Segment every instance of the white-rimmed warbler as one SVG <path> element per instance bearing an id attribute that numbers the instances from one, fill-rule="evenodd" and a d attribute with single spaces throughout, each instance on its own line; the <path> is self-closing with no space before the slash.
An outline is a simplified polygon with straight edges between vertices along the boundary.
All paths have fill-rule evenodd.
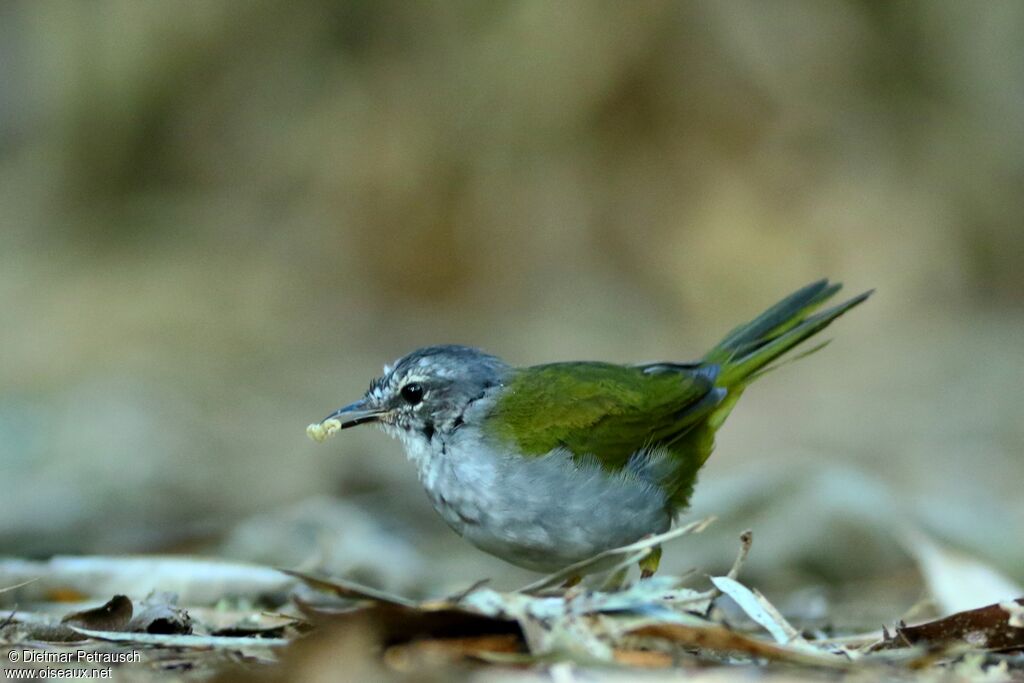
<path id="1" fill-rule="evenodd" d="M 870 291 L 821 312 L 815 312 L 842 287 L 822 279 L 795 292 L 753 320 L 736 328 L 699 361 L 621 365 L 598 362 L 564 362 L 517 368 L 476 349 L 451 344 L 416 349 L 387 368 L 362 397 L 308 428 L 309 435 L 318 441 L 340 429 L 372 423 L 401 440 L 435 509 L 455 531 L 482 549 L 516 565 L 539 571 L 555 571 L 604 551 L 668 530 L 688 503 L 699 471 L 713 450 L 715 434 L 749 384 L 774 367 L 773 363 L 871 295 Z M 640 563 L 645 576 L 655 572 L 660 555 L 657 551 Z"/>

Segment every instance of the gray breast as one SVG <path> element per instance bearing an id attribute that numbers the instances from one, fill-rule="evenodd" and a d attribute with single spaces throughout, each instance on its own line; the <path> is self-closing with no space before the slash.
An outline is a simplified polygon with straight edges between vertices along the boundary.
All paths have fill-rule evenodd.
<path id="1" fill-rule="evenodd" d="M 540 457 L 524 457 L 492 443 L 468 425 L 451 434 L 445 443 L 432 444 L 430 455 L 415 457 L 423 484 L 435 508 L 452 528 L 478 547 L 516 565 L 540 571 L 552 571 L 610 548 L 625 545 L 646 535 L 665 532 L 673 523 L 663 493 L 637 469 L 609 474 L 591 459 L 576 462 L 567 451 L 559 449 Z"/>

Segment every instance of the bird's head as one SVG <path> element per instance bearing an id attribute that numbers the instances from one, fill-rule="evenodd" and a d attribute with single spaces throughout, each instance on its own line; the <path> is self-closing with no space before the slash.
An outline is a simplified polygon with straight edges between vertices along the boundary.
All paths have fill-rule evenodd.
<path id="1" fill-rule="evenodd" d="M 317 439 L 336 430 L 375 422 L 390 435 L 399 437 L 404 441 L 431 440 L 435 434 L 448 434 L 462 425 L 466 409 L 474 402 L 484 397 L 489 389 L 500 385 L 509 367 L 499 359 L 470 347 L 446 345 L 421 348 L 403 357 L 390 366 L 385 366 L 382 376 L 372 381 L 370 387 L 361 399 L 337 410 L 309 429 L 310 436 Z"/>

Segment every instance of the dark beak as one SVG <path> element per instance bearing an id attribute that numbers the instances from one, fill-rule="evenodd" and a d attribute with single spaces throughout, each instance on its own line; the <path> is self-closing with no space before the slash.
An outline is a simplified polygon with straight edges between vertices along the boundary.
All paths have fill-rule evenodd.
<path id="1" fill-rule="evenodd" d="M 368 406 L 365 399 L 350 404 L 337 410 L 323 419 L 321 424 L 326 421 L 332 419 L 338 420 L 341 424 L 341 429 L 352 427 L 362 424 L 376 422 L 386 411 Z"/>

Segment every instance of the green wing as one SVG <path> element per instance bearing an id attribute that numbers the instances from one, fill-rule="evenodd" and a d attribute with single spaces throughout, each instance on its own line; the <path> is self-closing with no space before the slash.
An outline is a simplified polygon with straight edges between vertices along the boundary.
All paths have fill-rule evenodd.
<path id="1" fill-rule="evenodd" d="M 567 362 L 518 369 L 506 384 L 506 390 L 495 406 L 490 420 L 495 436 L 512 441 L 520 451 L 528 455 L 541 455 L 562 447 L 577 457 L 593 456 L 606 469 L 614 471 L 623 468 L 633 454 L 644 448 L 666 446 L 683 469 L 694 473 L 710 453 L 691 452 L 690 439 L 681 439 L 721 402 L 724 392 L 713 385 L 717 366 L 667 363 L 641 366 L 626 366 L 593 362 Z"/>
<path id="2" fill-rule="evenodd" d="M 510 441 L 525 455 L 541 455 L 562 447 L 578 458 L 593 457 L 608 471 L 623 469 L 633 454 L 645 448 L 661 447 L 671 456 L 650 474 L 669 493 L 673 506 L 686 505 L 699 469 L 714 449 L 714 435 L 748 384 L 776 366 L 774 362 L 870 296 L 870 291 L 823 311 L 814 312 L 841 288 L 823 279 L 794 292 L 751 321 L 736 328 L 698 363 L 686 364 L 663 363 L 640 366 L 623 366 L 604 363 L 560 363 L 519 369 L 513 373 L 488 422 L 495 438 Z M 820 345 L 801 355 L 820 349 Z"/>

